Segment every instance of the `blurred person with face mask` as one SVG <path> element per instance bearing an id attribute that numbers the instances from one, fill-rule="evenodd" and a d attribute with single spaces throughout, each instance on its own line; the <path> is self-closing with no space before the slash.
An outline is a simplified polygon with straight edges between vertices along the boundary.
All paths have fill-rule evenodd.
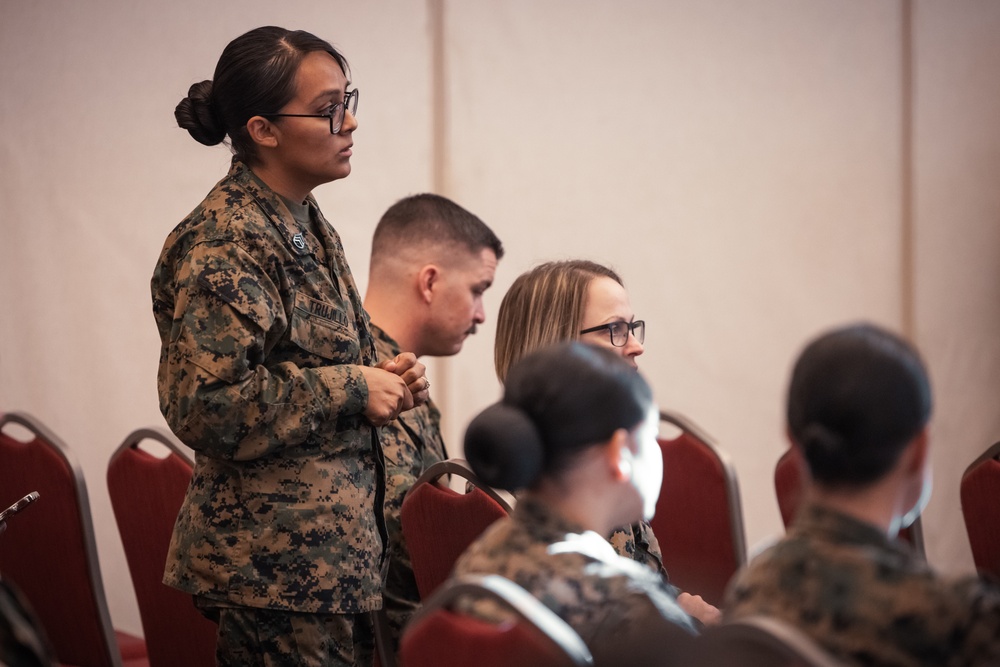
<path id="1" fill-rule="evenodd" d="M 933 401 L 926 369 L 915 348 L 896 335 L 867 323 L 831 330 L 808 343 L 792 370 L 787 399 L 787 437 L 808 468 L 806 498 L 786 536 L 751 562 L 730 584 L 724 609 L 726 620 L 755 615 L 773 616 L 800 629 L 845 665 L 1000 665 L 1000 590 L 971 577 L 952 581 L 940 577 L 896 535 L 919 515 L 929 499 L 931 483 L 928 425 Z"/>

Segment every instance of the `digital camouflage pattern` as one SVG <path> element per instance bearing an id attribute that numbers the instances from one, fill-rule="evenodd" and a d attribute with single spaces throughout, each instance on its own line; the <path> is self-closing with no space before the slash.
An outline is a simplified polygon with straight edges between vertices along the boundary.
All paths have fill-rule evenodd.
<path id="1" fill-rule="evenodd" d="M 374 654 L 374 632 L 369 614 L 310 614 L 249 608 L 221 609 L 217 667 L 338 667 L 371 666 Z"/>
<path id="2" fill-rule="evenodd" d="M 649 523 L 644 520 L 638 523 L 616 529 L 610 537 L 609 541 L 619 555 L 643 564 L 662 575 L 669 580 L 667 572 L 663 564 L 663 558 L 659 543 Z"/>
<path id="3" fill-rule="evenodd" d="M 918 666 L 973 665 L 1000 665 L 1000 596 L 997 589 L 972 579 L 949 581 L 939 577 L 905 545 L 891 540 L 876 527 L 827 508 L 805 506 L 786 537 L 755 559 L 730 586 L 725 607 L 727 620 L 759 614 L 775 617 L 801 629 L 833 655 L 851 665 Z"/>
<path id="4" fill-rule="evenodd" d="M 419 606 L 420 599 L 401 525 L 400 512 L 404 496 L 423 472 L 434 463 L 447 459 L 447 453 L 440 431 L 440 413 L 431 400 L 424 404 L 406 412 L 380 429 L 380 438 L 386 465 L 386 489 L 385 516 L 388 535 L 389 564 L 383 591 L 383 604 L 394 643 L 397 647 L 402 628 Z M 402 352 L 398 343 L 373 323 L 371 326 L 379 361 L 390 360 Z"/>
<path id="5" fill-rule="evenodd" d="M 593 650 L 614 642 L 640 625 L 652 629 L 651 635 L 676 635 L 679 628 L 684 635 L 696 633 L 692 619 L 676 604 L 676 593 L 658 574 L 634 561 L 617 555 L 607 541 L 595 532 L 586 531 L 563 520 L 527 492 L 522 496 L 510 517 L 497 521 L 462 555 L 455 567 L 455 574 L 498 574 L 520 585 L 568 623 Z M 501 620 L 504 615 L 496 606 L 484 601 L 469 601 L 465 610 L 487 620 Z"/>
<path id="6" fill-rule="evenodd" d="M 161 410 L 174 433 L 196 452 L 194 474 L 174 529 L 164 579 L 168 585 L 221 603 L 304 612 L 356 613 L 379 608 L 383 538 L 384 465 L 375 432 L 362 415 L 368 399 L 367 386 L 359 366 L 374 364 L 375 350 L 367 319 L 338 236 L 309 197 L 314 230 L 301 229 L 279 197 L 236 160 L 230 172 L 166 240 L 151 282 L 154 314 L 161 339 L 158 384 Z"/>

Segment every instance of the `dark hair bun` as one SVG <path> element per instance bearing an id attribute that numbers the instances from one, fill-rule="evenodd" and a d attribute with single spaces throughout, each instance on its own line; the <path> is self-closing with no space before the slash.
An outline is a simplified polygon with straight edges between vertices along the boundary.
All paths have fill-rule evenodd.
<path id="1" fill-rule="evenodd" d="M 932 406 L 930 387 L 926 369 L 917 351 L 904 339 L 874 325 L 862 323 L 832 330 L 811 341 L 799 356 L 794 366 L 788 391 L 787 416 L 788 432 L 801 445 L 813 479 L 821 484 L 859 486 L 869 484 L 885 476 L 893 467 L 904 449 L 928 422 Z"/>
<path id="2" fill-rule="evenodd" d="M 817 459 L 826 463 L 837 458 L 843 451 L 845 447 L 844 439 L 823 425 L 814 422 L 806 425 L 799 436 L 800 444 L 811 452 Z"/>
<path id="3" fill-rule="evenodd" d="M 210 146 L 219 144 L 225 138 L 226 133 L 212 105 L 212 81 L 206 80 L 191 86 L 186 97 L 176 106 L 174 114 L 178 125 L 189 132 L 194 139 L 203 144 Z"/>
<path id="4" fill-rule="evenodd" d="M 543 468 L 544 447 L 538 430 L 527 414 L 518 408 L 501 403 L 497 403 L 487 408 L 472 420 L 465 433 L 464 454 L 471 468 L 484 483 L 497 488 L 513 491 L 529 486 L 536 480 Z"/>

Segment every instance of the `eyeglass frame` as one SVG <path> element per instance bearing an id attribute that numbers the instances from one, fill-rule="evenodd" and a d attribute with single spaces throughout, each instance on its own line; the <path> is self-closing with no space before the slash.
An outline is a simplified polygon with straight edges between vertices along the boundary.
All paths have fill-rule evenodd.
<path id="1" fill-rule="evenodd" d="M 344 102 L 336 105 L 333 112 L 321 114 L 306 114 L 276 113 L 260 114 L 260 116 L 268 119 L 282 117 L 319 118 L 328 118 L 330 123 L 330 132 L 334 135 L 338 134 L 342 128 L 348 108 L 351 112 L 352 116 L 356 116 L 359 96 L 359 90 L 355 88 L 345 94 Z M 339 115 L 339 120 L 335 127 L 334 118 Z"/>
<path id="2" fill-rule="evenodd" d="M 640 345 L 644 343 L 645 329 L 645 320 L 635 320 L 631 322 L 627 322 L 623 320 L 613 322 L 589 328 L 579 331 L 579 335 L 605 330 L 608 331 L 611 344 L 615 347 L 624 347 L 628 341 L 629 334 L 636 338 Z M 620 344 L 614 343 L 615 335 L 614 328 L 625 324 L 626 332 L 624 338 Z M 638 327 L 640 331 L 640 336 L 635 336 L 635 331 Z"/>

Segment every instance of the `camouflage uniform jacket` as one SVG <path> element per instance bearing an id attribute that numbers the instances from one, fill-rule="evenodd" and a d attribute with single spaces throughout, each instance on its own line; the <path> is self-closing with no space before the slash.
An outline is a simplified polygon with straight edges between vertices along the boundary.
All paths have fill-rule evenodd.
<path id="1" fill-rule="evenodd" d="M 496 522 L 462 555 L 455 567 L 455 574 L 497 574 L 513 581 L 532 594 L 572 626 L 592 649 L 613 640 L 615 636 L 627 631 L 630 625 L 651 622 L 662 630 L 667 625 L 679 626 L 693 635 L 695 629 L 691 619 L 677 604 L 675 592 L 660 576 L 634 561 L 617 555 L 606 540 L 595 532 L 583 530 L 558 516 L 527 492 L 520 499 L 511 516 Z M 479 603 L 470 608 L 472 612 L 489 620 L 498 620 L 490 605 Z"/>
<path id="2" fill-rule="evenodd" d="M 829 652 L 850 665 L 923 666 L 1000 664 L 1000 598 L 997 591 L 975 580 L 947 581 L 939 577 L 905 545 L 891 540 L 877 527 L 820 506 L 805 506 L 786 537 L 758 557 L 731 583 L 724 611 L 728 620 L 758 614 L 776 617 L 804 631 Z"/>
<path id="3" fill-rule="evenodd" d="M 301 229 L 279 197 L 241 163 L 235 160 L 230 172 L 167 238 L 152 279 L 153 309 L 161 340 L 158 383 L 161 410 L 174 433 L 197 453 L 193 476 L 175 525 L 163 582 L 226 607 L 232 605 L 316 613 L 357 613 L 378 608 L 381 597 L 380 563 L 383 551 L 384 465 L 374 430 L 363 417 L 369 393 L 359 365 L 373 365 L 376 354 L 367 319 L 338 235 L 322 216 L 312 196 L 308 199 L 314 230 Z"/>
<path id="4" fill-rule="evenodd" d="M 415 481 L 428 467 L 448 457 L 440 430 L 440 411 L 429 401 L 423 405 L 403 413 L 395 420 L 381 428 L 380 437 L 386 464 L 386 482 L 385 519 L 389 537 L 389 567 L 383 589 L 383 603 L 390 625 L 394 641 L 398 642 L 402 627 L 418 607 L 420 599 L 402 531 L 400 512 L 404 497 Z M 398 343 L 373 323 L 371 329 L 374 336 L 379 361 L 391 360 L 402 351 Z"/>
<path id="5" fill-rule="evenodd" d="M 638 523 L 616 529 L 610 537 L 609 541 L 620 556 L 634 560 L 661 574 L 665 579 L 669 580 L 668 574 L 663 564 L 663 559 L 660 546 L 650 524 L 644 520 Z"/>

